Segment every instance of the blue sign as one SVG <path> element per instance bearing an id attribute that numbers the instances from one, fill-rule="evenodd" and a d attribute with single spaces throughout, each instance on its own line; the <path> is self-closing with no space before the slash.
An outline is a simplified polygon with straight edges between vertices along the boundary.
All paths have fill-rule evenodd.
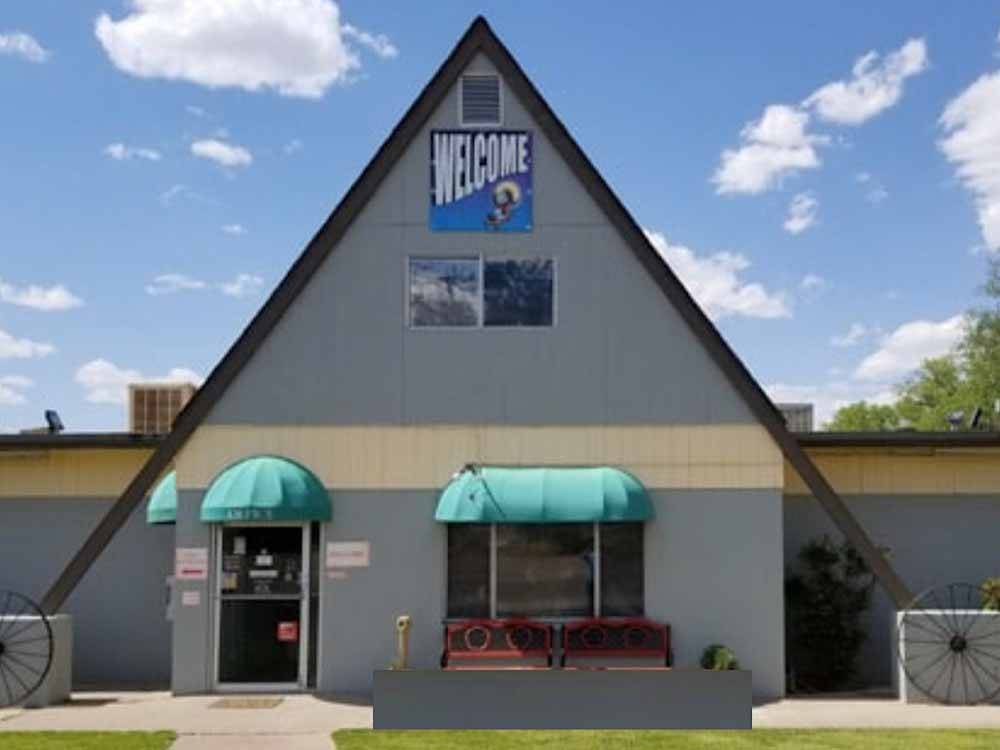
<path id="1" fill-rule="evenodd" d="M 533 145 L 531 132 L 498 130 L 435 130 L 431 132 L 430 155 L 430 199 L 429 228 L 436 231 L 512 232 L 531 232 L 533 225 Z"/>

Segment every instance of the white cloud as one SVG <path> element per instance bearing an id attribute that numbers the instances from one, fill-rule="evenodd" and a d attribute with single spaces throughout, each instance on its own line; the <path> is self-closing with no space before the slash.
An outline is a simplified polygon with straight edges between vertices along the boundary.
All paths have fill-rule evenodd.
<path id="1" fill-rule="evenodd" d="M 204 108 L 197 106 L 188 104 L 190 105 L 185 105 L 185 111 L 192 116 L 200 118 L 204 118 L 208 116 L 208 112 Z"/>
<path id="2" fill-rule="evenodd" d="M 830 342 L 831 345 L 838 348 L 849 348 L 854 346 L 861 342 L 871 331 L 867 326 L 856 322 L 851 325 L 846 333 L 844 334 L 831 337 Z"/>
<path id="3" fill-rule="evenodd" d="M 726 252 L 721 252 L 706 256 L 699 256 L 685 246 L 672 245 L 662 233 L 646 230 L 646 236 L 710 318 L 716 320 L 729 316 L 741 316 L 764 319 L 790 317 L 791 311 L 785 293 L 772 293 L 759 283 L 746 282 L 740 275 L 751 265 L 743 255 Z"/>
<path id="4" fill-rule="evenodd" d="M 216 201 L 192 189 L 187 185 L 178 183 L 173 185 L 169 188 L 161 193 L 159 197 L 161 205 L 165 208 L 169 208 L 177 199 L 182 198 L 207 204 L 214 204 Z"/>
<path id="5" fill-rule="evenodd" d="M 124 72 L 138 77 L 182 80 L 213 88 L 236 87 L 251 91 L 273 90 L 284 96 L 320 98 L 332 84 L 349 80 L 353 72 L 360 68 L 359 55 L 346 44 L 345 36 L 349 36 L 383 56 L 392 56 L 396 49 L 384 35 L 366 33 L 351 27 L 348 32 L 341 22 L 339 5 L 331 0 L 175 0 L 132 0 L 129 14 L 118 20 L 101 13 L 95 24 L 95 34 L 114 65 Z"/>
<path id="6" fill-rule="evenodd" d="M 756 194 L 782 186 L 784 179 L 803 170 L 820 168 L 821 161 L 816 147 L 830 143 L 830 137 L 808 132 L 812 114 L 821 120 L 847 125 L 859 125 L 897 103 L 901 96 L 905 79 L 926 69 L 927 63 L 926 45 L 922 39 L 910 39 L 898 50 L 891 53 L 880 63 L 878 53 L 870 52 L 855 61 L 851 80 L 831 82 L 819 88 L 799 105 L 773 104 L 766 107 L 760 119 L 749 123 L 741 130 L 741 147 L 722 150 L 720 163 L 712 178 L 718 194 Z"/>
<path id="7" fill-rule="evenodd" d="M 137 370 L 119 367 L 113 363 L 102 358 L 98 358 L 84 364 L 75 372 L 74 380 L 86 390 L 85 398 L 88 402 L 100 404 L 125 404 L 128 385 L 145 382 L 188 383 L 199 385 L 204 381 L 196 372 L 186 368 L 172 368 L 166 375 L 147 377 Z"/>
<path id="8" fill-rule="evenodd" d="M 262 277 L 245 273 L 240 273 L 231 281 L 227 282 L 223 282 L 218 285 L 223 294 L 238 298 L 249 296 L 259 292 L 264 282 Z"/>
<path id="9" fill-rule="evenodd" d="M 17 338 L 0 328 L 0 359 L 12 358 L 23 359 L 43 357 L 53 353 L 56 348 L 50 344 L 36 341 L 25 338 Z"/>
<path id="10" fill-rule="evenodd" d="M 117 142 L 108 145 L 103 151 L 105 155 L 114 160 L 130 160 L 134 158 L 142 159 L 152 161 L 160 161 L 163 155 L 157 150 L 149 148 L 128 146 L 123 143 Z"/>
<path id="11" fill-rule="evenodd" d="M 51 57 L 51 53 L 42 47 L 34 37 L 24 32 L 12 32 L 0 34 L 0 55 L 11 55 L 33 63 L 44 63 Z"/>
<path id="12" fill-rule="evenodd" d="M 145 291 L 152 296 L 161 296 L 186 291 L 195 291 L 205 289 L 208 285 L 203 281 L 178 273 L 167 273 L 155 277 L 152 282 L 145 286 Z"/>
<path id="13" fill-rule="evenodd" d="M 808 134 L 809 113 L 793 107 L 778 104 L 768 106 L 759 120 L 748 123 L 741 131 L 742 146 L 737 149 L 726 149 L 722 152 L 720 164 L 712 178 L 718 194 L 742 193 L 755 194 L 777 187 L 786 177 L 804 169 L 817 169 L 821 163 L 815 147 L 828 141 L 825 137 Z"/>
<path id="14" fill-rule="evenodd" d="M 799 193 L 792 198 L 788 208 L 788 214 L 783 224 L 785 231 L 794 235 L 799 234 L 813 226 L 816 222 L 819 204 L 813 195 L 809 193 Z"/>
<path id="15" fill-rule="evenodd" d="M 800 283 L 800 287 L 803 291 L 810 292 L 819 292 L 827 287 L 827 281 L 822 277 L 816 274 L 808 273 L 802 279 Z"/>
<path id="16" fill-rule="evenodd" d="M 901 325 L 882 339 L 878 350 L 866 357 L 854 371 L 853 377 L 862 381 L 889 381 L 896 380 L 916 370 L 924 360 L 949 354 L 959 342 L 966 328 L 966 319 L 962 314 L 940 321 L 915 320 Z"/>
<path id="17" fill-rule="evenodd" d="M 398 49 L 385 34 L 375 34 L 359 29 L 352 25 L 344 23 L 341 28 L 343 36 L 353 39 L 369 49 L 378 56 L 384 59 L 397 57 L 399 52 Z"/>
<path id="18" fill-rule="evenodd" d="M 878 205 L 889 197 L 889 193 L 885 187 L 869 172 L 863 171 L 855 174 L 855 179 L 858 184 L 865 186 L 865 199 L 874 205 Z"/>
<path id="19" fill-rule="evenodd" d="M 804 106 L 813 108 L 820 119 L 842 125 L 859 125 L 894 106 L 902 96 L 905 80 L 926 70 L 928 63 L 926 43 L 921 37 L 907 40 L 898 50 L 890 53 L 880 62 L 878 52 L 871 51 L 857 59 L 853 67 L 851 79 L 831 82 L 819 88 L 803 102 Z"/>
<path id="20" fill-rule="evenodd" d="M 299 139 L 292 139 L 283 146 L 283 150 L 286 155 L 293 155 L 303 150 L 304 146 L 303 142 Z"/>
<path id="21" fill-rule="evenodd" d="M 0 405 L 20 405 L 26 403 L 26 398 L 23 393 L 11 387 L 9 387 L 0 382 Z"/>
<path id="22" fill-rule="evenodd" d="M 215 139 L 206 139 L 193 142 L 191 146 L 191 153 L 198 157 L 208 159 L 215 162 L 221 166 L 231 168 L 249 166 L 253 161 L 253 157 L 249 150 L 241 146 L 231 144 Z"/>
<path id="23" fill-rule="evenodd" d="M 62 284 L 46 287 L 34 284 L 22 287 L 16 286 L 6 282 L 0 277 L 0 302 L 26 307 L 45 312 L 69 310 L 83 305 L 83 300 L 73 294 Z"/>
<path id="24" fill-rule="evenodd" d="M 247 232 L 246 228 L 241 224 L 237 223 L 222 225 L 221 230 L 227 234 L 237 236 L 246 234 Z"/>
<path id="25" fill-rule="evenodd" d="M 834 380 L 818 385 L 800 385 L 777 382 L 762 386 L 774 403 L 813 403 L 815 428 L 822 428 L 833 416 L 839 408 L 863 400 L 871 404 L 889 404 L 895 402 L 895 395 L 889 385 L 875 383 L 865 384 L 853 383 L 841 380 Z"/>
<path id="26" fill-rule="evenodd" d="M 0 405 L 18 405 L 26 403 L 27 400 L 23 392 L 34 385 L 33 381 L 23 376 L 10 375 L 8 376 L 0 376 Z"/>
<path id="27" fill-rule="evenodd" d="M 878 205 L 889 197 L 888 191 L 881 185 L 876 185 L 876 186 L 867 191 L 865 195 L 866 200 L 874 205 Z"/>
<path id="28" fill-rule="evenodd" d="M 974 195 L 984 244 L 992 251 L 1000 250 L 1000 71 L 981 77 L 948 104 L 941 117 L 941 123 L 947 134 L 938 144 L 949 162 L 954 163 L 958 180 Z"/>

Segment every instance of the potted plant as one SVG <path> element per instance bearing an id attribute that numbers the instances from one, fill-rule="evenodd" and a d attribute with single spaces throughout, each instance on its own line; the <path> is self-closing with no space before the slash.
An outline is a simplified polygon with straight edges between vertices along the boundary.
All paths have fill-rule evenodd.
<path id="1" fill-rule="evenodd" d="M 700 662 L 702 668 L 707 670 L 718 671 L 738 670 L 740 666 L 732 650 L 725 646 L 720 644 L 712 644 L 704 649 Z"/>

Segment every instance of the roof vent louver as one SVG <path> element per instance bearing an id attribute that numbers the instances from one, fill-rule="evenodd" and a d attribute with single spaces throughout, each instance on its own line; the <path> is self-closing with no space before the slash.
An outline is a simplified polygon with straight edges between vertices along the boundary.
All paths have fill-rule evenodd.
<path id="1" fill-rule="evenodd" d="M 467 126 L 501 125 L 501 105 L 500 82 L 499 76 L 493 75 L 466 75 L 461 78 L 461 124 Z"/>

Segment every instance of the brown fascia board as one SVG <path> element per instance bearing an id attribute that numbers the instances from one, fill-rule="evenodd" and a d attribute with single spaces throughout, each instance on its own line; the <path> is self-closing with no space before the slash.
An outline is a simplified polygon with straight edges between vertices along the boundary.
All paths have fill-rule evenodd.
<path id="1" fill-rule="evenodd" d="M 952 448 L 1000 447 L 1000 432 L 975 431 L 943 432 L 900 431 L 896 432 L 829 432 L 795 433 L 799 443 L 805 448 Z"/>
<path id="2" fill-rule="evenodd" d="M 44 597 L 41 608 L 50 613 L 58 609 L 102 551 L 251 357 L 335 246 L 477 52 L 487 55 L 587 190 L 625 238 L 627 243 L 750 407 L 840 529 L 862 554 L 898 606 L 905 606 L 913 597 L 787 428 L 778 411 L 644 235 L 642 231 L 482 16 L 477 17 L 340 203 L 290 269 L 274 292 L 178 417 L 172 431 L 126 489 Z"/>
<path id="3" fill-rule="evenodd" d="M 152 449 L 158 447 L 166 436 L 157 434 L 120 433 L 35 433 L 31 434 L 22 434 L 0 435 L 0 453 L 10 451 L 39 450 L 98 449 Z"/>

